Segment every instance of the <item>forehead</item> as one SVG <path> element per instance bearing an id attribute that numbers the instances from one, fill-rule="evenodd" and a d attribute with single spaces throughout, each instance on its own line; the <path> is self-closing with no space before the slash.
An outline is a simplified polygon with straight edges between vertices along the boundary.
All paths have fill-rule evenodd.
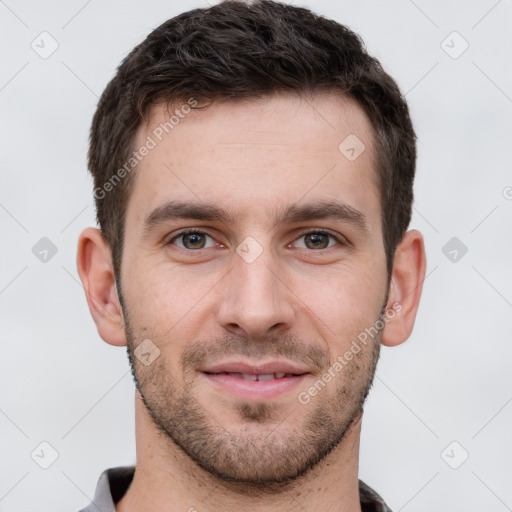
<path id="1" fill-rule="evenodd" d="M 230 209 L 242 221 L 248 217 L 271 220 L 279 206 L 307 200 L 340 200 L 366 213 L 370 217 L 380 217 L 379 198 L 374 160 L 373 131 L 369 120 L 361 107 L 351 99 L 337 95 L 303 98 L 293 95 L 280 94 L 258 99 L 215 102 L 203 110 L 189 109 L 186 103 L 171 107 L 162 104 L 152 107 L 147 121 L 140 126 L 135 137 L 135 151 L 145 146 L 151 148 L 136 166 L 134 187 L 127 209 L 127 223 L 141 223 L 152 209 L 171 200 L 202 202 Z"/>

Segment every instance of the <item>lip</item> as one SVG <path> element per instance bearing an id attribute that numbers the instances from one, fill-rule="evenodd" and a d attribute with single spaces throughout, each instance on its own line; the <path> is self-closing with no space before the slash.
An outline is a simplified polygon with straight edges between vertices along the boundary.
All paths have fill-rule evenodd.
<path id="1" fill-rule="evenodd" d="M 280 373 L 300 375 L 309 373 L 308 369 L 286 361 L 270 361 L 259 363 L 249 363 L 242 361 L 228 361 L 219 363 L 199 369 L 201 372 L 206 373 L 218 374 L 219 373 L 242 373 L 256 375 L 261 375 L 275 373 Z"/>
<path id="2" fill-rule="evenodd" d="M 266 400 L 285 395 L 296 389 L 311 373 L 304 368 L 286 361 L 270 361 L 262 363 L 252 364 L 241 361 L 229 361 L 209 366 L 198 371 L 211 384 L 221 391 L 246 400 Z M 249 380 L 229 374 L 263 375 L 276 374 L 285 374 L 284 377 L 267 380 Z"/>
<path id="3" fill-rule="evenodd" d="M 259 381 L 246 380 L 238 377 L 234 377 L 225 373 L 217 374 L 201 373 L 201 375 L 207 379 L 209 383 L 221 390 L 224 393 L 228 393 L 236 397 L 246 400 L 266 400 L 282 396 L 288 394 L 297 388 L 300 384 L 309 374 L 288 376 L 278 379 Z"/>

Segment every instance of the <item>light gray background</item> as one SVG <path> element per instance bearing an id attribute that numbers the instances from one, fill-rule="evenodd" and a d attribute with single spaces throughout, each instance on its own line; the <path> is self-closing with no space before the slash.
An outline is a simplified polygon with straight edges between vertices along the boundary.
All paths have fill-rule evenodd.
<path id="1" fill-rule="evenodd" d="M 401 347 L 383 350 L 375 385 L 365 411 L 359 474 L 398 511 L 500 512 L 511 509 L 512 402 L 511 367 L 512 258 L 511 221 L 512 4 L 511 0 L 449 1 L 296 1 L 356 29 L 406 93 L 419 139 L 419 156 L 414 217 L 411 226 L 424 232 L 429 266 L 420 309 L 412 338 Z M 208 5 L 203 1 L 0 1 L 0 45 L 1 169 L 0 212 L 2 251 L 0 286 L 2 353 L 0 361 L 0 511 L 75 511 L 89 502 L 102 469 L 135 462 L 133 389 L 124 348 L 114 348 L 101 341 L 91 320 L 75 266 L 76 240 L 83 227 L 95 224 L 91 181 L 85 169 L 88 133 L 97 100 L 121 59 L 157 25 L 182 11 Z M 59 44 L 57 51 L 44 60 L 30 46 L 46 30 Z M 44 264 L 31 251 L 40 238 L 47 237 L 59 248 L 57 254 Z M 453 236 L 467 245 L 468 253 L 453 263 L 441 250 Z M 50 463 L 51 450 L 38 446 L 45 440 L 58 452 L 58 459 L 45 471 L 34 461 Z M 459 58 L 451 58 L 464 48 L 464 39 L 470 46 Z M 467 450 L 469 457 L 458 469 L 451 469 L 462 461 Z"/>

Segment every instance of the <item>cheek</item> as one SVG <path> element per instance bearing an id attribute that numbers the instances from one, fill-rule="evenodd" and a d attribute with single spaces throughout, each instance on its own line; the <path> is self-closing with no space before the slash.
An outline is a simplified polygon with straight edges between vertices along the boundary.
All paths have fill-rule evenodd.
<path id="1" fill-rule="evenodd" d="M 129 306 L 133 327 L 153 333 L 154 338 L 171 337 L 178 332 L 180 339 L 187 336 L 187 329 L 201 324 L 197 318 L 208 298 L 208 294 L 213 293 L 218 278 L 207 273 L 191 276 L 187 269 L 181 269 L 170 265 L 166 267 L 160 266 L 153 268 L 133 265 L 130 273 L 124 281 L 129 284 L 129 291 L 127 302 Z"/>
<path id="2" fill-rule="evenodd" d="M 380 273 L 371 271 L 371 265 L 364 267 L 348 264 L 335 271 L 322 274 L 318 273 L 311 279 L 298 281 L 293 288 L 302 300 L 299 304 L 301 308 L 301 314 L 308 318 L 308 322 L 315 326 L 329 346 L 329 350 L 333 353 L 342 353 L 351 342 L 362 331 L 375 323 L 383 306 L 384 294 L 384 282 Z"/>

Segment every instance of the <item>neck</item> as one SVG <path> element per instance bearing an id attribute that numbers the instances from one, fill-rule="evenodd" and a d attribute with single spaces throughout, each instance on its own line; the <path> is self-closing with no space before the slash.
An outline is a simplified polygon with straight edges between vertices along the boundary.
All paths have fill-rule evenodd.
<path id="1" fill-rule="evenodd" d="M 224 482 L 201 468 L 155 426 L 137 391 L 136 398 L 136 433 L 137 455 L 136 471 L 131 485 L 125 495 L 116 506 L 116 512 L 166 511 L 211 512 L 221 510 L 229 512 L 249 509 L 253 512 L 269 512 L 290 510 L 290 504 L 295 503 L 295 508 L 311 511 L 328 511 L 361 512 L 358 485 L 358 459 L 361 415 L 354 421 L 341 442 L 330 454 L 305 475 L 284 486 L 259 488 L 248 488 L 245 484 Z"/>

